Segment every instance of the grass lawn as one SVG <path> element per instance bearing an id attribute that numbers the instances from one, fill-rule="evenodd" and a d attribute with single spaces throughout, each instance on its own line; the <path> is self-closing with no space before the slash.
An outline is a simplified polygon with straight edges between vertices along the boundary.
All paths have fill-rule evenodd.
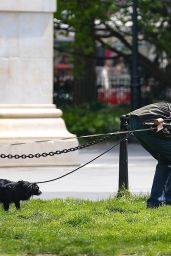
<path id="1" fill-rule="evenodd" d="M 138 255 L 149 256 L 171 255 L 171 206 L 166 206 L 155 209 L 146 209 L 146 197 L 123 196 L 122 198 L 117 198 L 96 202 L 70 199 L 62 200 L 52 200 L 48 201 L 38 200 L 33 200 L 21 203 L 21 210 L 17 211 L 12 205 L 8 214 L 0 209 L 0 255 L 41 255 L 49 253 L 60 256 L 64 255 L 67 256 L 71 255 L 76 256 L 89 256 Z"/>

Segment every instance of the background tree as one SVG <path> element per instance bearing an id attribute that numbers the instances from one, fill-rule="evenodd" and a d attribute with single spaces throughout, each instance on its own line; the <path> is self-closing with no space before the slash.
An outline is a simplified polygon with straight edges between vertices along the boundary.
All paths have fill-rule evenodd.
<path id="1" fill-rule="evenodd" d="M 58 12 L 56 13 L 57 23 L 57 29 L 62 31 L 66 33 L 73 31 L 75 34 L 74 48 L 69 50 L 72 52 L 74 67 L 74 79 L 75 77 L 74 86 L 74 102 L 78 104 L 90 102 L 95 100 L 97 95 L 96 82 L 96 69 L 95 71 L 96 63 L 96 37 L 95 39 L 96 31 L 96 23 L 97 19 L 104 19 L 108 16 L 106 14 L 110 6 L 112 1 L 108 1 L 110 2 L 95 0 L 91 1 L 87 0 L 83 1 L 84 0 L 61 1 L 59 0 L 58 5 Z M 63 24 L 67 24 L 67 27 L 63 28 Z"/>
<path id="2" fill-rule="evenodd" d="M 95 64 L 96 56 L 95 52 L 97 44 L 100 44 L 110 49 L 114 52 L 116 57 L 122 57 L 130 64 L 132 50 L 131 39 L 132 20 L 131 16 L 132 8 L 132 0 L 123 1 L 123 5 L 118 4 L 122 1 L 113 0 L 71 0 L 59 0 L 58 5 L 58 11 L 56 15 L 58 20 L 57 24 L 58 29 L 60 29 L 62 24 L 68 24 L 68 26 L 64 32 L 75 31 L 75 40 L 73 52 L 73 57 L 75 70 L 74 74 L 76 79 L 75 92 L 75 102 L 80 103 L 89 102 L 95 99 L 96 93 L 95 86 L 96 82 L 95 73 Z M 148 43 L 153 51 L 151 56 L 146 56 L 139 50 L 139 62 L 144 71 L 154 78 L 158 83 L 159 88 L 165 90 L 170 87 L 170 68 L 164 69 L 162 65 L 164 59 L 169 59 L 171 55 L 171 48 L 170 44 L 171 40 L 171 13 L 170 0 L 161 1 L 141 0 L 139 3 L 138 13 L 139 27 L 139 44 Z M 120 48 L 117 47 L 117 40 L 119 42 Z"/>

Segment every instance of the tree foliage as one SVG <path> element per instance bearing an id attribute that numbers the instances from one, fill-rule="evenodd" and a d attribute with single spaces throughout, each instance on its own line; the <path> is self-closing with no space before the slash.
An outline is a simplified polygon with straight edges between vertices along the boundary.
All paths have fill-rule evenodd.
<path id="1" fill-rule="evenodd" d="M 112 0 L 71 0 L 58 0 L 58 12 L 56 13 L 57 21 L 57 28 L 61 29 L 63 24 L 69 25 L 63 30 L 66 34 L 70 31 L 75 32 L 74 56 L 77 73 L 77 78 L 83 77 L 79 80 L 81 81 L 85 80 L 85 78 L 92 77 L 89 81 L 91 85 L 88 90 L 93 90 L 95 83 L 91 82 L 95 79 L 95 77 L 88 67 L 95 68 L 95 51 L 97 44 L 100 44 L 111 49 L 115 53 L 116 57 L 122 56 L 129 63 L 131 59 L 132 49 L 132 8 L 133 0 L 124 1 Z M 139 51 L 139 60 L 140 64 L 163 88 L 170 87 L 170 69 L 168 73 L 161 65 L 163 59 L 168 59 L 171 55 L 171 11 L 170 0 L 163 1 L 159 0 L 152 1 L 150 0 L 142 0 L 138 2 L 138 18 L 139 36 L 138 38 L 140 46 L 144 42 L 148 43 L 153 51 L 151 56 L 145 56 L 143 52 Z M 121 47 L 117 48 L 118 44 L 115 42 L 118 42 Z"/>

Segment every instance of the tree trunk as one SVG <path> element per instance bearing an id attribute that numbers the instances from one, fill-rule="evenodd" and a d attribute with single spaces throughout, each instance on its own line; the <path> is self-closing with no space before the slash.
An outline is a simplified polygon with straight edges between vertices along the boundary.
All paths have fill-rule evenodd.
<path id="1" fill-rule="evenodd" d="M 96 94 L 97 96 L 96 87 L 96 63 L 95 58 L 92 57 L 95 56 L 96 48 L 95 38 L 94 31 L 94 20 L 91 20 L 91 23 L 87 21 L 83 22 L 81 28 L 82 31 L 85 31 L 85 35 L 84 33 L 85 38 L 84 40 L 80 39 L 80 32 L 76 33 L 75 38 L 75 52 L 77 53 L 74 57 L 74 76 L 75 80 L 74 87 L 74 103 L 77 104 L 82 104 L 89 103 L 96 100 Z M 82 42 L 81 46 L 79 43 L 77 43 L 81 41 Z"/>
<path id="2" fill-rule="evenodd" d="M 95 100 L 96 98 L 96 82 L 95 65 L 95 60 L 87 56 L 86 59 L 84 56 L 82 59 L 80 64 L 80 61 L 75 64 L 75 68 L 77 69 L 78 68 L 76 71 L 74 86 L 74 103 L 76 104 L 80 104 L 89 103 Z M 81 71 L 80 69 L 81 66 Z"/>

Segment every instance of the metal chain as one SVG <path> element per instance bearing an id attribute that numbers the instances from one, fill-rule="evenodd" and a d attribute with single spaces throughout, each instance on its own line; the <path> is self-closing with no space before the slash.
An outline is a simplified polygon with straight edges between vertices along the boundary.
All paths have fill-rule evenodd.
<path id="1" fill-rule="evenodd" d="M 78 146 L 74 147 L 68 149 L 58 150 L 54 152 L 50 152 L 46 153 L 46 152 L 43 153 L 29 154 L 28 155 L 24 154 L 19 155 L 19 154 L 14 155 L 10 154 L 6 155 L 7 154 L 0 154 L 0 158 L 5 159 L 5 158 L 12 159 L 24 159 L 28 158 L 32 159 L 33 158 L 37 158 L 51 156 L 58 155 L 63 153 L 67 153 L 71 152 L 88 147 L 92 145 L 94 145 L 102 142 L 106 140 L 112 136 L 113 135 L 108 135 L 101 138 L 97 139 L 86 143 Z"/>
<path id="2" fill-rule="evenodd" d="M 10 154 L 6 155 L 7 154 L 0 154 L 0 158 L 5 159 L 5 158 L 12 159 L 22 159 L 31 158 L 29 159 L 36 158 L 45 157 L 57 155 L 64 153 L 68 153 L 71 152 L 88 147 L 92 145 L 94 145 L 102 142 L 108 139 L 113 135 L 129 134 L 132 135 L 132 133 L 137 132 L 155 130 L 157 129 L 153 127 L 150 128 L 144 129 L 133 130 L 129 131 L 123 131 L 112 133 L 106 134 L 103 138 L 99 138 L 95 140 L 91 141 L 81 145 L 74 147 L 68 149 L 58 150 L 54 152 L 47 152 L 49 153 L 43 152 L 45 153 L 27 154 L 29 155 L 23 154 L 19 155 L 19 154 L 14 155 Z"/>

